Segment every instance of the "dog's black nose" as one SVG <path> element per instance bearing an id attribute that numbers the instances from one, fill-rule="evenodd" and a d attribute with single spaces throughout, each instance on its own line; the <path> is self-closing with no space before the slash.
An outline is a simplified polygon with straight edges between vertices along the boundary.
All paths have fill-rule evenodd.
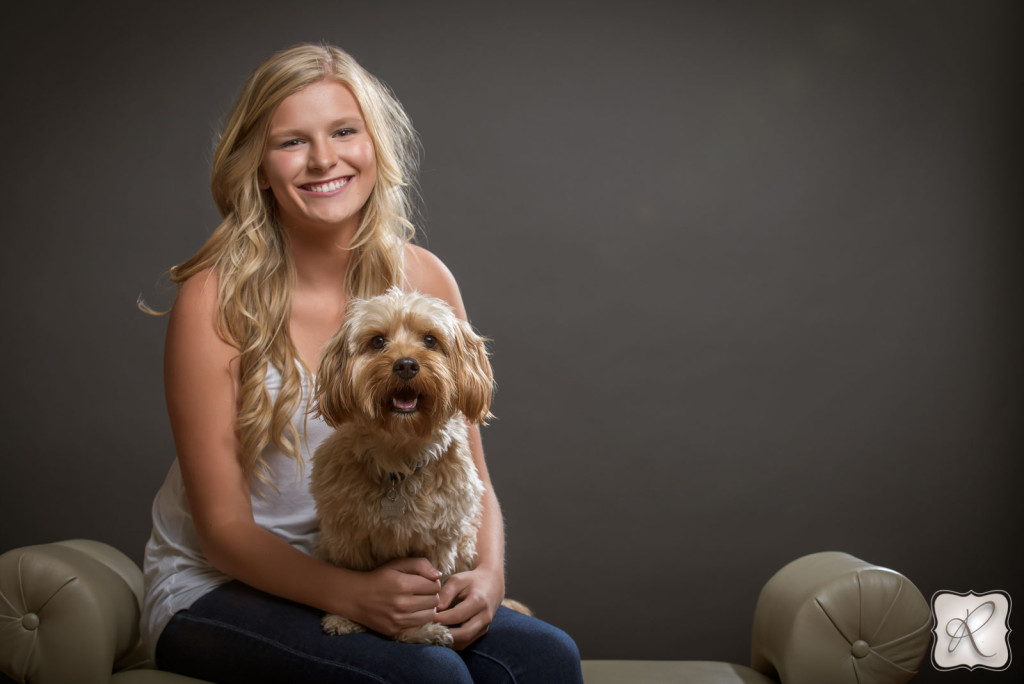
<path id="1" fill-rule="evenodd" d="M 415 377 L 419 371 L 419 363 L 414 359 L 406 357 L 397 360 L 393 366 L 393 372 L 398 375 L 401 379 L 408 381 Z"/>

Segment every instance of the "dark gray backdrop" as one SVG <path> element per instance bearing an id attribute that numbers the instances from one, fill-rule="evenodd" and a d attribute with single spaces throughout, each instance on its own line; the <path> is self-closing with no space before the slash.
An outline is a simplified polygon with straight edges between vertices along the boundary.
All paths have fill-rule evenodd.
<path id="1" fill-rule="evenodd" d="M 174 455 L 161 394 L 163 322 L 135 310 L 139 294 L 160 307 L 174 300 L 164 273 L 197 249 L 218 219 L 207 189 L 208 165 L 219 123 L 249 70 L 272 51 L 306 39 L 335 41 L 391 85 L 410 112 L 424 141 L 422 242 L 447 262 L 461 283 L 472 321 L 493 343 L 499 390 L 485 444 L 508 524 L 509 592 L 573 634 L 587 658 L 694 658 L 746 662 L 751 614 L 760 586 L 782 564 L 806 552 L 837 548 L 906 573 L 923 592 L 1003 589 L 1024 600 L 1018 521 L 1022 511 L 1021 237 L 1021 12 L 1013 2 L 450 3 L 252 2 L 156 5 L 118 1 L 60 10 L 37 2 L 4 20 L 3 187 L 4 450 L 0 470 L 0 548 L 78 536 L 102 539 L 138 559 L 149 530 L 149 503 Z M 974 673 L 967 681 L 1008 681 L 1009 675 Z"/>

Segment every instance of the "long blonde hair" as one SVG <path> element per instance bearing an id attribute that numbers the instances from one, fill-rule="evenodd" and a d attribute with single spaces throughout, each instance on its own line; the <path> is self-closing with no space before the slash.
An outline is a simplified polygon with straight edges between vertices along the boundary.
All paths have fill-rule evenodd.
<path id="1" fill-rule="evenodd" d="M 239 405 L 237 423 L 241 462 L 249 476 L 267 482 L 267 469 L 261 455 L 270 442 L 301 464 L 301 439 L 291 420 L 303 400 L 302 372 L 310 373 L 299 357 L 288 330 L 295 274 L 285 233 L 279 223 L 273 193 L 261 189 L 257 178 L 274 112 L 286 97 L 313 83 L 328 79 L 342 83 L 352 92 L 361 109 L 375 149 L 377 181 L 363 209 L 361 223 L 350 245 L 351 254 L 345 282 L 348 295 L 369 298 L 403 282 L 403 247 L 415 234 L 411 221 L 413 184 L 418 162 L 419 144 L 409 118 L 389 89 L 359 65 L 350 55 L 330 45 L 301 44 L 274 54 L 250 75 L 233 109 L 215 151 L 210 188 L 223 220 L 201 249 L 187 261 L 170 269 L 170 279 L 179 284 L 207 268 L 218 274 L 218 326 L 220 335 L 239 350 Z M 268 362 L 280 371 L 283 384 L 274 403 L 264 385 Z"/>

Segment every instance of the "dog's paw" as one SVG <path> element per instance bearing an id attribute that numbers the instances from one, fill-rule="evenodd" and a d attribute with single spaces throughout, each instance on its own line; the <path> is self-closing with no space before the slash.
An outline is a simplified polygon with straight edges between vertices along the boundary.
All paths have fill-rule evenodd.
<path id="1" fill-rule="evenodd" d="M 353 621 L 338 615 L 329 614 L 324 616 L 321 622 L 323 632 L 330 635 L 341 635 L 366 631 L 363 626 Z"/>
<path id="2" fill-rule="evenodd" d="M 521 602 L 514 599 L 506 598 L 501 602 L 503 606 L 527 616 L 534 616 L 533 611 L 527 606 Z"/>
<path id="3" fill-rule="evenodd" d="M 396 638 L 397 641 L 408 643 L 414 643 L 429 644 L 438 646 L 449 647 L 453 646 L 454 640 L 449 630 L 446 626 L 436 623 L 428 623 L 422 627 L 412 631 L 399 634 Z"/>

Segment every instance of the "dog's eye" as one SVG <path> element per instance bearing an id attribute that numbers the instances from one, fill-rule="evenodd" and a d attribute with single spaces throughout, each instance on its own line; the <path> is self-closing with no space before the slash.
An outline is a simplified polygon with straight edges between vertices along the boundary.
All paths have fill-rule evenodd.
<path id="1" fill-rule="evenodd" d="M 376 350 L 383 349 L 386 343 L 386 339 L 382 336 L 378 335 L 371 338 L 370 343 L 370 347 Z"/>
<path id="2" fill-rule="evenodd" d="M 438 344 L 437 340 L 434 336 L 430 335 L 425 335 L 423 339 L 423 344 L 428 350 L 432 350 L 436 348 Z"/>

